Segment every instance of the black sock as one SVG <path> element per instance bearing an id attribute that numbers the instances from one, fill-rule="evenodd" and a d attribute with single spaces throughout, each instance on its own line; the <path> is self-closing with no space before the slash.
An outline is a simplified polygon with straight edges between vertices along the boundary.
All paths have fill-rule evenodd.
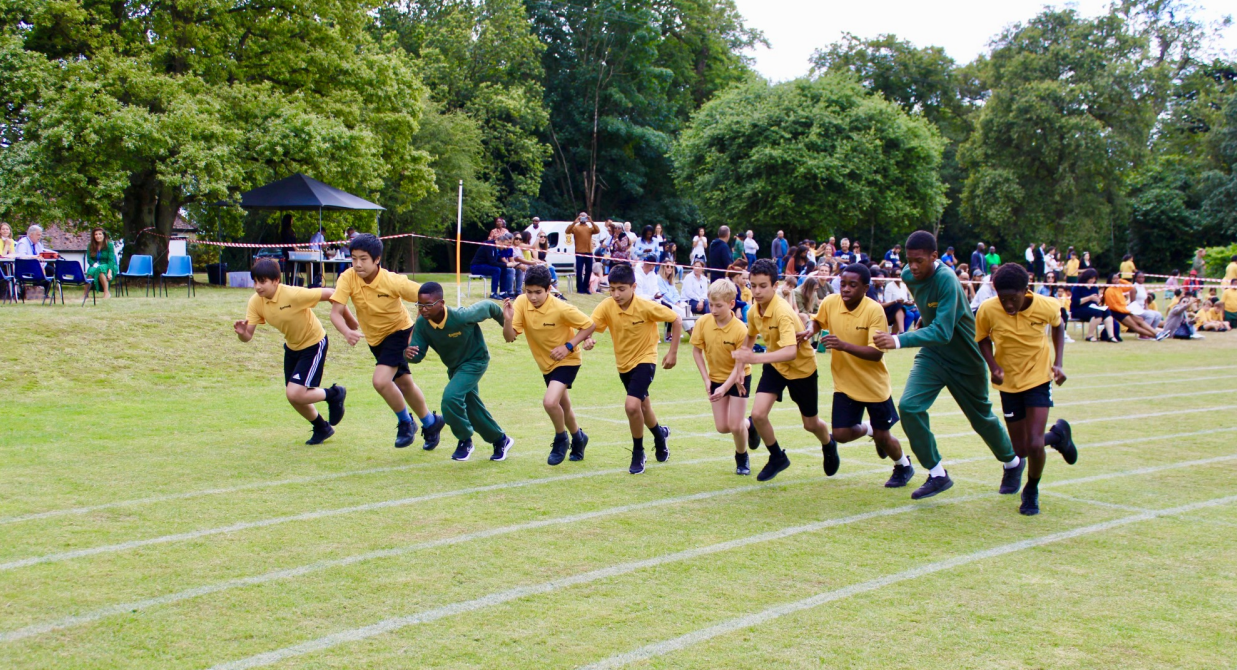
<path id="1" fill-rule="evenodd" d="M 333 401 L 337 399 L 340 393 L 339 388 L 333 385 L 332 386 L 324 389 L 325 397 L 325 401 L 329 402 Z"/>
<path id="2" fill-rule="evenodd" d="M 775 442 L 767 446 L 767 448 L 772 456 L 779 456 L 783 454 L 783 452 L 777 442 Z"/>
<path id="3" fill-rule="evenodd" d="M 326 431 L 329 427 L 328 422 L 319 414 L 316 418 L 311 421 L 312 425 L 313 425 L 315 430 Z"/>
<path id="4" fill-rule="evenodd" d="M 1044 434 L 1044 442 L 1045 446 L 1055 446 L 1059 443 L 1061 436 L 1055 431 L 1050 430 Z"/>
<path id="5" fill-rule="evenodd" d="M 633 444 L 633 451 L 643 452 L 643 437 L 638 438 L 632 438 Z"/>
<path id="6" fill-rule="evenodd" d="M 736 453 L 735 456 L 736 463 L 740 465 L 746 464 L 748 461 L 748 452 L 743 452 L 741 453 Z"/>
<path id="7" fill-rule="evenodd" d="M 1040 482 L 1040 478 L 1034 478 L 1028 477 L 1024 490 L 1033 492 L 1037 492 L 1038 484 Z"/>

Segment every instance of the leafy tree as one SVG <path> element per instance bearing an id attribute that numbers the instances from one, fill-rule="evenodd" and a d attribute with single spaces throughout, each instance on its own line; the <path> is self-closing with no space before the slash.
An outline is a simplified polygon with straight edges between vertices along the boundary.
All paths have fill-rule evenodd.
<path id="1" fill-rule="evenodd" d="M 681 136 L 675 150 L 676 176 L 682 190 L 695 199 L 707 220 L 714 224 L 725 223 L 752 229 L 767 238 L 781 228 L 793 239 L 835 232 L 866 233 L 868 244 L 887 243 L 936 220 L 945 205 L 939 170 L 943 141 L 930 123 L 867 91 L 847 75 L 824 75 L 814 80 L 805 79 L 774 85 L 759 81 L 725 92 L 702 108 Z"/>

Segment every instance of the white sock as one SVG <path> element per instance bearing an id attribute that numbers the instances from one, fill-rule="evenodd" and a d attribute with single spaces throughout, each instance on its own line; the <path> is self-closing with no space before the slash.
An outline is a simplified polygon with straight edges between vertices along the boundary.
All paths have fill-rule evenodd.
<path id="1" fill-rule="evenodd" d="M 1021 462 L 1019 456 L 1015 455 L 1014 459 L 1007 463 L 1004 463 L 1003 466 L 1006 469 L 1010 469 L 1017 468 Z"/>
<path id="2" fill-rule="evenodd" d="M 929 477 L 942 477 L 947 475 L 946 471 L 941 462 L 936 465 L 929 472 Z"/>
<path id="3" fill-rule="evenodd" d="M 909 458 L 904 454 L 903 457 L 897 461 L 897 465 L 904 466 L 909 466 L 910 464 Z M 943 473 L 943 467 L 942 470 Z"/>
<path id="4" fill-rule="evenodd" d="M 871 422 L 862 422 L 859 426 L 865 436 L 873 436 L 874 432 L 870 423 Z"/>

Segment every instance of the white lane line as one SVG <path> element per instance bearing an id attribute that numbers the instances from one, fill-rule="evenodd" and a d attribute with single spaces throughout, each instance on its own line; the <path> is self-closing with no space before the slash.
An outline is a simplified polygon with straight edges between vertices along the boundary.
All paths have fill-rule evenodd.
<path id="1" fill-rule="evenodd" d="M 1103 522 L 997 546 L 968 554 L 926 564 L 901 572 L 887 575 L 834 590 L 823 592 L 801 600 L 780 605 L 755 613 L 738 617 L 677 637 L 644 646 L 631 651 L 615 655 L 584 667 L 584 670 L 608 670 L 671 653 L 726 634 L 754 627 L 784 616 L 880 589 L 884 587 L 984 560 L 1050 544 L 1110 530 L 1137 523 L 1224 505 L 1237 501 L 1237 496 L 1229 496 L 1161 510 L 1151 510 Z"/>
<path id="2" fill-rule="evenodd" d="M 562 517 L 543 519 L 415 543 L 408 545 L 372 551 L 334 559 L 324 560 L 296 567 L 271 571 L 263 574 L 227 580 L 160 596 L 110 606 L 87 612 L 0 633 L 0 643 L 12 642 L 53 631 L 89 623 L 109 617 L 176 603 L 229 590 L 295 578 L 332 568 L 344 567 L 367 561 L 402 556 L 415 552 L 554 526 L 566 525 L 649 509 L 682 504 L 757 491 L 773 486 L 782 487 L 818 482 L 826 478 L 822 475 L 803 479 L 727 488 L 613 507 Z M 885 472 L 887 467 L 844 473 L 833 478 L 855 477 Z"/>
<path id="3" fill-rule="evenodd" d="M 292 658 L 328 649 L 343 644 L 359 641 L 419 624 L 432 622 L 446 617 L 487 608 L 530 596 L 546 594 L 570 587 L 628 574 L 642 569 L 683 561 L 861 521 L 997 496 L 995 491 L 942 500 L 933 500 L 815 522 L 635 561 L 627 562 L 537 584 L 521 586 L 403 616 L 390 618 L 370 625 L 343 631 L 280 649 L 212 666 L 210 670 L 240 670 L 268 665 Z M 1048 486 L 1069 484 L 1069 480 L 1050 483 Z M 1145 468 L 1129 474 L 1148 474 Z M 1222 500 L 1237 499 L 1233 496 Z"/>

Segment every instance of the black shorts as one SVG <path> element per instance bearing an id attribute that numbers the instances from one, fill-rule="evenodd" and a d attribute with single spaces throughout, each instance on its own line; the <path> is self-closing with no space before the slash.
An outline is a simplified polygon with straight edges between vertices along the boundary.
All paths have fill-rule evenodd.
<path id="1" fill-rule="evenodd" d="M 574 381 L 579 371 L 580 366 L 576 365 L 569 366 L 565 365 L 551 370 L 548 374 L 544 374 L 543 378 L 547 387 L 549 386 L 551 382 L 556 381 L 563 383 L 567 389 L 571 389 Z"/>
<path id="2" fill-rule="evenodd" d="M 1052 392 L 1052 382 L 1048 381 L 1038 386 L 1020 392 L 1008 393 L 1001 390 L 1000 395 L 1003 414 L 1007 423 L 1020 421 L 1026 418 L 1026 407 L 1053 407 Z"/>
<path id="3" fill-rule="evenodd" d="M 778 402 L 782 401 L 783 390 L 788 389 L 791 400 L 797 405 L 802 416 L 807 417 L 814 417 L 818 415 L 818 372 L 814 371 L 810 376 L 801 379 L 789 380 L 785 378 L 770 364 L 765 363 L 762 367 L 761 377 L 756 392 L 776 394 Z"/>
<path id="4" fill-rule="evenodd" d="M 749 374 L 743 380 L 744 393 L 740 394 L 737 385 L 732 386 L 727 392 L 725 396 L 743 398 L 749 398 L 752 391 L 751 386 L 751 375 Z M 714 382 L 710 381 L 710 391 L 714 392 L 724 383 Z"/>
<path id="5" fill-rule="evenodd" d="M 292 350 L 284 344 L 284 374 L 285 384 L 294 383 L 309 388 L 315 388 L 320 387 L 325 359 L 329 345 L 328 338 L 324 336 L 320 342 L 300 350 Z"/>
<path id="6" fill-rule="evenodd" d="M 369 347 L 375 358 L 377 365 L 383 365 L 396 368 L 395 378 L 410 374 L 410 370 L 404 352 L 409 345 L 413 328 L 409 328 L 389 334 L 379 345 Z"/>
<path id="7" fill-rule="evenodd" d="M 651 363 L 640 363 L 627 372 L 620 372 L 619 375 L 628 396 L 643 400 L 649 396 L 648 390 L 654 378 L 656 365 Z"/>
<path id="8" fill-rule="evenodd" d="M 899 421 L 894 401 L 890 397 L 884 401 L 869 403 L 854 400 L 842 392 L 835 392 L 833 396 L 832 419 L 835 428 L 840 427 L 852 427 L 861 424 L 866 409 L 872 429 L 879 431 L 887 431 Z"/>

